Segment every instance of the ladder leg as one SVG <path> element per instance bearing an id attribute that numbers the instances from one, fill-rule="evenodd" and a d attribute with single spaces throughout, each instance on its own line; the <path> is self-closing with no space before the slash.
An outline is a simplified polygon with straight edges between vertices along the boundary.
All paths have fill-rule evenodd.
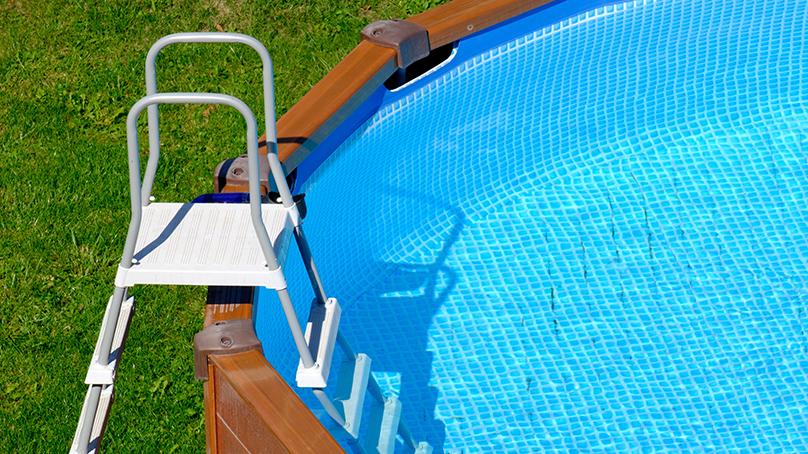
<path id="1" fill-rule="evenodd" d="M 310 280 L 313 290 L 318 302 L 324 305 L 328 297 L 327 297 L 322 280 L 316 267 L 311 251 L 310 247 L 303 231 L 302 225 L 299 225 L 294 228 L 294 233 L 298 247 Z"/>
<path id="2" fill-rule="evenodd" d="M 314 363 L 312 355 L 303 333 L 289 295 L 288 289 L 277 290 L 279 298 L 297 348 L 305 368 L 313 367 Z"/>
<path id="3" fill-rule="evenodd" d="M 113 295 L 109 300 L 102 323 L 99 336 L 85 382 L 89 387 L 85 398 L 74 441 L 71 447 L 71 453 L 86 454 L 91 451 L 97 451 L 99 446 L 91 446 L 93 436 L 100 437 L 103 431 L 112 397 L 112 385 L 131 316 L 134 302 L 132 298 L 127 299 L 127 289 L 122 287 L 116 287 Z"/>
<path id="4" fill-rule="evenodd" d="M 120 315 L 120 311 L 122 303 L 126 299 L 127 289 L 122 287 L 115 287 L 115 289 L 110 303 L 110 307 L 107 312 L 105 322 L 107 326 L 113 329 L 104 330 L 101 337 L 99 356 L 102 365 L 108 364 L 112 345 L 115 332 L 114 328 Z"/>
<path id="5" fill-rule="evenodd" d="M 338 424 L 343 427 L 345 426 L 346 422 L 342 416 L 329 397 L 325 393 L 322 389 L 313 389 L 312 391 L 319 401 L 329 416 Z"/>
<path id="6" fill-rule="evenodd" d="M 91 385 L 83 411 L 80 422 L 80 430 L 78 436 L 77 452 L 81 454 L 86 454 L 88 451 L 90 439 L 94 425 L 97 410 L 101 391 L 102 385 Z"/>
<path id="7" fill-rule="evenodd" d="M 397 429 L 398 433 L 402 438 L 407 446 L 414 450 L 414 451 L 418 449 L 416 442 L 409 430 L 405 424 L 402 417 L 399 422 Z"/>

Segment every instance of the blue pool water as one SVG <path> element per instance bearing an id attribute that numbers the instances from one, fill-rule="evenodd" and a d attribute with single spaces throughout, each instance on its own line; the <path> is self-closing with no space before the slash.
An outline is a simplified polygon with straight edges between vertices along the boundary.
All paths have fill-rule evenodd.
<path id="1" fill-rule="evenodd" d="M 328 289 L 343 305 L 342 331 L 355 348 L 371 356 L 373 371 L 387 392 L 399 394 L 404 406 L 403 418 L 416 436 L 441 450 L 460 448 L 463 452 L 808 451 L 808 22 L 808 1 L 658 1 L 620 3 L 575 15 L 556 24 L 522 32 L 518 38 L 468 58 L 383 105 L 303 183 L 309 206 L 307 233 Z M 268 291 L 259 293 L 256 323 L 269 360 L 292 383 L 297 360 L 281 310 Z M 290 254 L 290 286 L 303 320 L 312 296 L 299 260 Z"/>

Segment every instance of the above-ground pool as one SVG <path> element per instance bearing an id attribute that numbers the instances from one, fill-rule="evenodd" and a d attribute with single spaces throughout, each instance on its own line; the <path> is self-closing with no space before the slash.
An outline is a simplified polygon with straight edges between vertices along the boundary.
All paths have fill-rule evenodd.
<path id="1" fill-rule="evenodd" d="M 460 42 L 450 60 L 428 76 L 383 97 L 381 107 L 330 154 L 315 154 L 302 168 L 297 185 L 308 201 L 307 234 L 328 290 L 343 306 L 341 331 L 353 346 L 372 357 L 372 371 L 386 392 L 400 395 L 404 419 L 417 439 L 429 441 L 438 451 L 457 447 L 465 452 L 604 451 L 808 451 L 808 5 L 806 1 L 658 0 L 587 6 L 575 1 L 560 2 Z M 256 325 L 268 360 L 292 383 L 298 358 L 273 291 L 260 291 L 256 300 Z M 290 253 L 289 280 L 300 318 L 305 320 L 312 294 L 298 255 Z M 319 407 L 309 393 L 300 394 L 314 409 Z M 330 424 L 339 441 L 348 439 Z"/>

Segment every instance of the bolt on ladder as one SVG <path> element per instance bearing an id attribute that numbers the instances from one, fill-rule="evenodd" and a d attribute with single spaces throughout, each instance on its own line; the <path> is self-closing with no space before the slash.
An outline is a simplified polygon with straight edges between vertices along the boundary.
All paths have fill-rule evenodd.
<path id="1" fill-rule="evenodd" d="M 121 261 L 118 267 L 113 295 L 109 299 L 85 383 L 89 385 L 71 449 L 75 453 L 97 452 L 113 397 L 115 375 L 134 307 L 134 299 L 128 296 L 129 287 L 142 284 L 225 286 L 262 286 L 276 290 L 300 357 L 297 379 L 298 386 L 312 389 L 329 414 L 356 438 L 359 424 L 355 410 L 338 409 L 324 391 L 331 366 L 331 358 L 335 344 L 339 344 L 350 358 L 367 366 L 355 367 L 364 386 L 357 388 L 353 399 L 361 401 L 368 387 L 391 408 L 381 430 L 385 436 L 371 452 L 391 452 L 398 433 L 415 452 L 432 452 L 426 443 L 416 445 L 400 418 L 400 405 L 395 398 L 385 399 L 369 372 L 369 357 L 354 354 L 338 331 L 340 308 L 336 299 L 327 297 L 302 227 L 302 220 L 287 183 L 277 152 L 272 62 L 269 53 L 259 41 L 246 35 L 229 33 L 180 33 L 163 37 L 154 44 L 147 55 L 146 68 L 147 95 L 134 104 L 127 117 L 127 141 L 132 215 Z M 249 177 L 249 204 L 152 203 L 151 192 L 159 161 L 159 104 L 220 104 L 235 108 L 245 119 Z M 240 43 L 252 47 L 262 59 L 267 157 L 271 173 L 280 195 L 280 203 L 261 203 L 256 117 L 245 103 L 231 96 L 211 93 L 157 93 L 155 62 L 157 54 L 165 47 L 176 43 Z M 315 294 L 305 335 L 296 316 L 282 268 L 291 236 L 295 237 Z M 149 157 L 141 185 L 137 119 L 144 109 L 148 109 Z"/>

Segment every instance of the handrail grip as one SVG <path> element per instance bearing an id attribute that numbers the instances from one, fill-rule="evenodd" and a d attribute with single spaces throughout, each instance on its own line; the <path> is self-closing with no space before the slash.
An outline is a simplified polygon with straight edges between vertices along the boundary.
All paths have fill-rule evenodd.
<path id="1" fill-rule="evenodd" d="M 237 33 L 207 32 L 194 32 L 190 33 L 176 33 L 165 36 L 153 44 L 148 53 L 146 60 L 146 77 L 147 95 L 157 94 L 156 65 L 156 57 L 162 49 L 172 44 L 185 43 L 239 43 L 249 46 L 257 52 L 262 60 L 263 70 L 263 86 L 265 130 L 267 147 L 267 156 L 271 173 L 279 192 L 284 206 L 288 208 L 292 207 L 294 203 L 282 166 L 278 157 L 273 76 L 273 66 L 271 57 L 266 48 L 260 41 L 250 36 Z M 160 151 L 159 130 L 159 118 L 157 104 L 148 107 L 149 143 L 149 155 L 142 188 L 142 203 L 148 204 L 159 160 Z"/>
<path id="2" fill-rule="evenodd" d="M 132 215 L 120 267 L 127 269 L 131 267 L 142 217 L 142 206 L 141 180 L 137 123 L 140 113 L 149 106 L 160 104 L 219 104 L 231 106 L 240 112 L 245 120 L 249 172 L 249 199 L 252 222 L 269 270 L 274 271 L 280 266 L 262 218 L 259 169 L 257 130 L 255 116 L 248 106 L 240 100 L 229 95 L 209 93 L 161 93 L 144 96 L 132 106 L 127 117 L 127 140 L 131 205 Z"/>

